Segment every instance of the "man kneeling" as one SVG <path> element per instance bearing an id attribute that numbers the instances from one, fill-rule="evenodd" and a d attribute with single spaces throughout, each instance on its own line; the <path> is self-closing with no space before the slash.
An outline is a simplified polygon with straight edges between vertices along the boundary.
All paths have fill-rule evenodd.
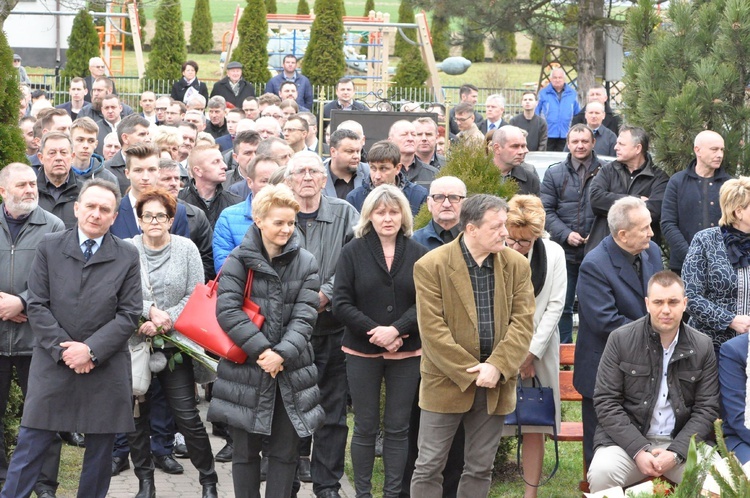
<path id="1" fill-rule="evenodd" d="M 649 280 L 646 301 L 648 315 L 614 331 L 609 338 L 598 369 L 594 399 L 594 403 L 599 422 L 595 437 L 595 454 L 587 475 L 592 493 L 616 486 L 628 486 L 648 477 L 663 476 L 676 483 L 680 482 L 691 436 L 695 433 L 697 441 L 708 439 L 713 429 L 713 422 L 718 417 L 719 403 L 717 364 L 711 338 L 680 322 L 687 303 L 682 280 L 669 270 L 657 273 Z"/>

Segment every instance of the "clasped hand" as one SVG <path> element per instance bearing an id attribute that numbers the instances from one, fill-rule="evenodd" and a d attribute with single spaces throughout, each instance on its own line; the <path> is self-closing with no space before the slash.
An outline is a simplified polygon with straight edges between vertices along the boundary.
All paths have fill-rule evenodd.
<path id="1" fill-rule="evenodd" d="M 671 469 L 676 465 L 675 454 L 672 452 L 662 448 L 656 448 L 649 451 L 640 451 L 635 458 L 635 462 L 638 468 L 643 474 L 654 477 L 660 476 Z"/>
<path id="2" fill-rule="evenodd" d="M 264 371 L 270 374 L 272 378 L 275 378 L 279 372 L 283 371 L 283 365 L 284 359 L 277 353 L 271 349 L 267 349 L 259 356 L 256 362 Z"/>
<path id="3" fill-rule="evenodd" d="M 367 332 L 370 337 L 369 342 L 380 347 L 384 348 L 390 352 L 396 352 L 403 344 L 403 339 L 400 335 L 399 331 L 393 326 L 378 326 Z"/>
<path id="4" fill-rule="evenodd" d="M 90 356 L 88 346 L 84 343 L 73 341 L 66 341 L 61 343 L 60 342 L 60 347 L 65 348 L 62 355 L 62 359 L 68 367 L 74 370 L 78 374 L 89 373 L 95 366 Z"/>

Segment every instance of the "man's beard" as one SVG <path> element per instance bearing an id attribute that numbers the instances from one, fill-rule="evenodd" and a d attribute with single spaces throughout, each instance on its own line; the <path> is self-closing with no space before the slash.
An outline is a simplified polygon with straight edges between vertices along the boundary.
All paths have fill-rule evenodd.
<path id="1" fill-rule="evenodd" d="M 9 210 L 19 214 L 21 216 L 27 215 L 31 212 L 38 207 L 38 198 L 33 200 L 28 200 L 24 201 L 8 198 L 4 200 Z"/>

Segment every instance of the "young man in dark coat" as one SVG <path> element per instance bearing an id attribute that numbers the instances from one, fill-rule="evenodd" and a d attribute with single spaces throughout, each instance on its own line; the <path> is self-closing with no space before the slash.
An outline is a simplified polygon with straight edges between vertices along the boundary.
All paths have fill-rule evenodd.
<path id="1" fill-rule="evenodd" d="M 75 208 L 77 227 L 48 237 L 40 243 L 30 272 L 27 312 L 36 340 L 30 370 L 28 391 L 16 449 L 1 496 L 5 498 L 29 496 L 40 472 L 45 452 L 57 437 L 59 431 L 86 433 L 86 447 L 78 490 L 78 498 L 105 498 L 111 479 L 111 455 L 115 432 L 133 432 L 131 370 L 130 356 L 125 344 L 136 328 L 142 308 L 139 256 L 135 247 L 107 233 L 115 218 L 120 197 L 119 190 L 114 184 L 95 178 L 84 185 Z"/>

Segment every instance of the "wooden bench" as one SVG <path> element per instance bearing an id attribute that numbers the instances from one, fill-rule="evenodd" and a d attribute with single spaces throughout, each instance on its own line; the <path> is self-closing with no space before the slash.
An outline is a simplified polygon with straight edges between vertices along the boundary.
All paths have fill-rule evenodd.
<path id="1" fill-rule="evenodd" d="M 573 370 L 571 369 L 574 364 L 575 350 L 575 344 L 560 344 L 560 366 L 572 367 L 566 370 L 560 370 L 559 375 L 559 381 L 560 397 L 561 401 L 575 402 L 582 403 L 582 395 L 577 391 L 573 385 Z M 563 442 L 578 442 L 583 443 L 583 424 L 579 421 L 561 421 L 561 428 L 558 434 L 558 441 Z M 583 471 L 583 478 L 579 483 L 579 490 L 583 492 L 588 492 L 589 488 L 587 480 L 587 467 L 585 462 L 585 458 L 582 459 Z"/>

